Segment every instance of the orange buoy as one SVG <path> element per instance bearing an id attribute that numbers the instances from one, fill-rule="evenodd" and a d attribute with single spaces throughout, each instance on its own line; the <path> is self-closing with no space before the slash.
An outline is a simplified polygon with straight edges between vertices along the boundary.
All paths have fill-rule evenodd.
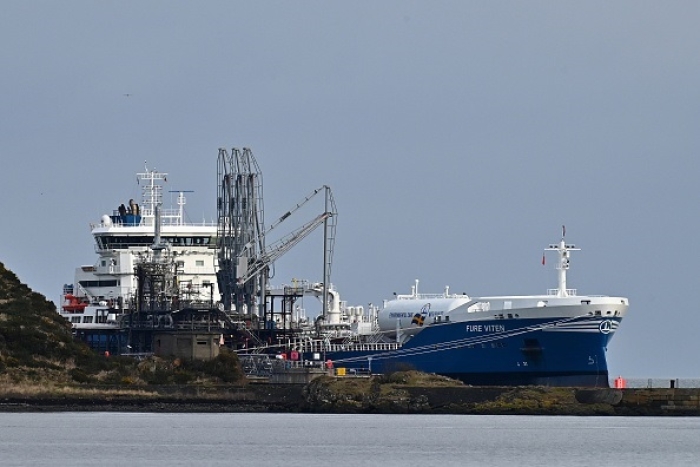
<path id="1" fill-rule="evenodd" d="M 626 380 L 620 376 L 617 377 L 614 382 L 614 387 L 618 389 L 621 389 L 626 388 Z"/>

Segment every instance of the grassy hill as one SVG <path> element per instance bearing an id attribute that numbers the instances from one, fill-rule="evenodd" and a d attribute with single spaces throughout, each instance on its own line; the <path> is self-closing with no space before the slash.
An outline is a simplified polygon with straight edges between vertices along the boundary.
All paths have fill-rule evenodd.
<path id="1" fill-rule="evenodd" d="M 0 262 L 0 371 L 15 374 L 20 377 L 31 377 L 41 371 L 50 373 L 55 371 L 64 372 L 67 365 L 88 364 L 97 357 L 85 345 L 72 341 L 70 323 L 58 315 L 54 304 L 42 295 L 32 291 L 28 286 L 20 282 L 16 275 Z"/>

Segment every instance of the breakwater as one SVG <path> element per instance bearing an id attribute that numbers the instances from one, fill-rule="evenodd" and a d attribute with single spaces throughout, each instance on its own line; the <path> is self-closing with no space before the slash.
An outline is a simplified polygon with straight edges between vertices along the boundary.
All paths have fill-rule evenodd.
<path id="1" fill-rule="evenodd" d="M 0 393 L 0 411 L 78 411 L 161 412 L 261 412 L 463 414 L 591 415 L 700 416 L 700 388 L 657 388 L 601 389 L 532 387 L 475 387 L 455 385 L 426 385 L 422 382 L 365 378 L 342 379 L 323 376 L 305 385 L 260 383 L 242 386 L 141 388 L 137 393 L 92 390 L 88 393 L 73 392 L 66 394 L 46 393 L 27 396 Z"/>
<path id="2" fill-rule="evenodd" d="M 497 387 L 447 386 L 423 386 L 418 383 L 410 384 L 373 382 L 368 385 L 354 385 L 348 382 L 336 382 L 328 380 L 315 380 L 305 387 L 305 408 L 310 411 L 346 413 L 394 413 L 556 415 L 643 415 L 647 416 L 684 415 L 695 416 L 700 414 L 700 388 L 631 388 L 627 389 L 603 388 Z"/>

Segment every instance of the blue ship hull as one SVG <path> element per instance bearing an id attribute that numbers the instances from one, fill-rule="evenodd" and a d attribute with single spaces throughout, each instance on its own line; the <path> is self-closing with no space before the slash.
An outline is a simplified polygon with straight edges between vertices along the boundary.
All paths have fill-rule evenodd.
<path id="1" fill-rule="evenodd" d="M 472 385 L 535 385 L 591 387 L 610 387 L 606 358 L 606 346 L 621 321 L 617 318 L 585 317 L 552 325 L 552 319 L 497 320 L 447 323 L 425 327 L 396 350 L 377 350 L 368 345 L 347 345 L 344 351 L 336 345 L 329 346 L 323 358 L 333 361 L 333 366 L 374 373 L 388 373 L 398 370 L 411 369 L 448 376 Z"/>

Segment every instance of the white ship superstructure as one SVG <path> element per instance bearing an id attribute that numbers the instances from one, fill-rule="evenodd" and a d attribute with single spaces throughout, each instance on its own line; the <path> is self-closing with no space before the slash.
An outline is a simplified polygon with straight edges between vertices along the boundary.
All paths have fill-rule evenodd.
<path id="1" fill-rule="evenodd" d="M 141 186 L 142 196 L 140 205 L 131 200 L 126 204 L 122 204 L 110 214 L 103 215 L 100 222 L 91 224 L 91 232 L 95 240 L 95 250 L 98 256 L 96 263 L 77 267 L 73 284 L 64 285 L 63 298 L 60 314 L 70 321 L 75 329 L 119 328 L 119 318 L 135 305 L 137 285 L 135 266 L 150 254 L 156 233 L 156 215 L 160 216 L 160 237 L 177 267 L 177 283 L 182 299 L 195 303 L 200 302 L 209 306 L 219 298 L 216 276 L 216 243 L 217 223 L 192 223 L 185 220 L 185 191 L 177 191 L 177 208 L 163 209 L 163 187 L 167 180 L 167 173 L 146 169 L 137 174 L 137 182 Z"/>

